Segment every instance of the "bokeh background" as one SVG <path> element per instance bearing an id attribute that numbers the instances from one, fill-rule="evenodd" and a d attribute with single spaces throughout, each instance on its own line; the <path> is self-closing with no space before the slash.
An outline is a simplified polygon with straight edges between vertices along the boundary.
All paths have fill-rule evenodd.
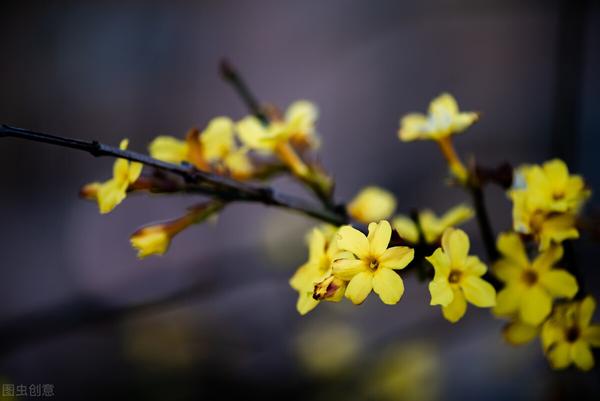
<path id="1" fill-rule="evenodd" d="M 143 151 L 156 134 L 183 135 L 190 126 L 202 127 L 216 114 L 241 118 L 246 112 L 237 95 L 217 76 L 218 61 L 224 56 L 236 64 L 261 100 L 284 107 L 296 99 L 310 99 L 319 105 L 323 163 L 336 178 L 338 200 L 347 200 L 366 184 L 382 185 L 397 193 L 400 213 L 427 206 L 439 212 L 467 199 L 461 190 L 444 185 L 445 166 L 433 143 L 400 144 L 396 136 L 400 115 L 425 109 L 431 97 L 450 90 L 465 109 L 483 111 L 482 121 L 457 140 L 459 151 L 489 166 L 504 161 L 516 164 L 562 157 L 596 189 L 600 188 L 599 136 L 600 124 L 600 5 L 594 1 L 345 1 L 159 1 L 3 2 L 0 8 L 0 123 L 115 144 L 129 136 L 132 149 Z M 83 183 L 108 177 L 112 162 L 74 151 L 10 139 L 0 139 L 0 272 L 0 382 L 18 384 L 53 383 L 57 399 L 109 399 L 118 396 L 153 400 L 254 398 L 297 400 L 416 400 L 513 399 L 550 400 L 594 398 L 600 389 L 598 370 L 587 373 L 550 371 L 537 342 L 515 349 L 501 341 L 501 323 L 484 310 L 471 309 L 457 326 L 444 321 L 438 308 L 430 308 L 426 286 L 409 277 L 402 303 L 388 308 L 372 296 L 362 307 L 325 303 L 303 319 L 295 312 L 295 295 L 286 282 L 295 268 L 307 258 L 303 235 L 314 222 L 293 214 L 256 205 L 233 205 L 214 222 L 190 229 L 177 238 L 167 255 L 139 261 L 127 238 L 141 224 L 176 216 L 196 200 L 189 197 L 132 197 L 108 215 L 102 217 L 94 204 L 76 198 Z M 598 245 L 587 237 L 575 247 L 589 291 L 599 297 Z M 510 205 L 499 188 L 486 190 L 496 232 L 510 227 Z M 473 221 L 464 227 L 473 234 L 475 252 L 483 253 Z M 304 191 L 284 179 L 276 187 L 301 195 Z M 599 197 L 595 195 L 586 211 L 598 213 Z"/>

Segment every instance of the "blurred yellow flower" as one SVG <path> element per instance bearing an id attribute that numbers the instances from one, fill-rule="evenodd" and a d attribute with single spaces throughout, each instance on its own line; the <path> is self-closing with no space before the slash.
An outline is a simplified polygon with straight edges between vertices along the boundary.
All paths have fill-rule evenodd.
<path id="1" fill-rule="evenodd" d="M 497 247 L 503 257 L 493 265 L 493 273 L 506 285 L 499 293 L 494 313 L 500 316 L 512 316 L 518 313 L 519 319 L 523 322 L 530 325 L 539 325 L 551 312 L 553 298 L 571 298 L 578 292 L 578 286 L 574 277 L 564 269 L 553 268 L 554 264 L 562 258 L 563 250 L 561 246 L 554 246 L 539 254 L 531 263 L 519 235 L 515 233 L 501 233 L 498 239 Z"/>
<path id="2" fill-rule="evenodd" d="M 478 307 L 493 307 L 496 302 L 496 292 L 493 286 L 481 278 L 488 268 L 481 262 L 477 256 L 469 256 L 470 241 L 466 233 L 459 229 L 449 228 L 444 231 L 442 238 L 442 247 L 437 249 L 432 255 L 426 258 L 433 266 L 435 270 L 434 278 L 429 285 L 431 300 L 430 305 L 441 305 L 444 317 L 451 322 L 457 322 L 465 314 L 467 306 L 466 301 Z"/>
<path id="3" fill-rule="evenodd" d="M 210 121 L 204 131 L 200 132 L 194 129 L 190 130 L 184 141 L 170 136 L 160 136 L 154 139 L 149 146 L 149 150 L 152 157 L 171 163 L 189 162 L 201 170 L 227 175 L 240 180 L 247 179 L 252 176 L 254 168 L 247 154 L 249 148 L 237 146 L 233 122 L 227 117 L 219 116 Z"/>
<path id="4" fill-rule="evenodd" d="M 295 175 L 303 179 L 314 181 L 319 177 L 306 164 L 299 155 L 297 151 L 306 147 L 317 148 L 319 143 L 315 130 L 315 124 L 318 114 L 316 106 L 308 101 L 300 100 L 289 106 L 283 119 L 273 118 L 268 125 L 263 124 L 259 119 L 253 116 L 248 116 L 239 121 L 236 125 L 236 129 L 243 144 L 249 148 L 265 154 L 275 154 L 284 164 L 290 168 Z"/>
<path id="5" fill-rule="evenodd" d="M 443 233 L 447 228 L 456 226 L 468 220 L 473 217 L 474 213 L 473 209 L 466 205 L 461 204 L 452 208 L 440 217 L 437 217 L 434 212 L 428 209 L 422 211 L 418 213 L 419 226 L 422 231 L 426 243 L 431 244 L 438 243 Z M 399 215 L 392 220 L 392 227 L 398 232 L 399 236 L 410 243 L 415 244 L 419 242 L 419 228 L 409 216 Z"/>
<path id="6" fill-rule="evenodd" d="M 513 229 L 517 232 L 524 234 L 532 235 L 535 241 L 538 242 L 540 251 L 544 251 L 553 244 L 559 244 L 566 240 L 579 238 L 579 233 L 576 227 L 577 220 L 575 215 L 571 213 L 549 213 L 542 208 L 537 202 L 538 198 L 530 197 L 527 192 L 511 192 L 511 196 L 513 203 Z"/>
<path id="7" fill-rule="evenodd" d="M 100 209 L 100 213 L 105 214 L 111 211 L 125 199 L 127 190 L 130 184 L 136 181 L 140 176 L 143 166 L 141 163 L 135 162 L 120 158 L 115 161 L 113 168 L 113 178 L 98 185 L 95 183 L 91 184 L 96 190 L 96 198 Z M 123 150 L 127 149 L 128 143 L 128 139 L 123 139 L 120 144 L 119 148 Z"/>
<path id="8" fill-rule="evenodd" d="M 541 337 L 544 351 L 554 369 L 563 369 L 573 363 L 581 370 L 590 370 L 594 365 L 594 359 L 590 347 L 600 347 L 600 325 L 590 323 L 596 306 L 596 301 L 589 295 L 581 301 L 556 306 L 555 311 L 542 327 Z"/>
<path id="9" fill-rule="evenodd" d="M 348 213 L 351 217 L 360 222 L 365 224 L 389 218 L 396 208 L 396 199 L 392 193 L 382 188 L 374 186 L 364 187 L 348 204 L 347 209 Z"/>
<path id="10" fill-rule="evenodd" d="M 591 194 L 590 190 L 586 188 L 583 179 L 576 175 L 569 175 L 568 169 L 564 162 L 558 159 L 545 162 L 542 166 L 536 165 L 529 165 L 519 168 L 515 174 L 513 188 L 507 193 L 513 202 L 513 229 L 518 232 L 532 235 L 539 244 L 540 250 L 546 250 L 553 242 L 558 244 L 565 240 L 579 238 L 579 233 L 576 227 L 576 215 Z"/>
<path id="11" fill-rule="evenodd" d="M 344 295 L 355 304 L 361 304 L 373 289 L 385 304 L 396 304 L 400 299 L 404 291 L 403 281 L 394 270 L 403 269 L 413 260 L 414 250 L 407 247 L 393 247 L 388 249 L 389 242 L 391 237 L 391 227 L 388 221 L 383 220 L 378 223 L 370 223 L 368 229 L 368 237 L 361 232 L 348 225 L 340 228 L 337 235 L 337 244 L 340 250 L 344 250 L 352 253 L 353 257 L 344 256 L 333 261 L 333 274 L 341 279 L 349 281 Z"/>
<path id="12" fill-rule="evenodd" d="M 333 321 L 329 319 L 307 327 L 303 327 L 293 344 L 300 363 L 310 374 L 324 378 L 331 378 L 343 373 L 354 366 L 361 355 L 363 340 L 358 330 L 350 325 Z"/>
<path id="13" fill-rule="evenodd" d="M 340 301 L 345 287 L 345 282 L 335 280 L 331 275 L 331 265 L 335 256 L 339 252 L 335 239 L 336 229 L 332 227 L 327 226 L 320 228 L 314 228 L 309 234 L 307 238 L 309 246 L 309 256 L 308 261 L 299 268 L 290 280 L 291 287 L 297 291 L 299 295 L 296 306 L 299 313 L 304 315 L 316 307 L 319 303 L 321 299 L 333 301 Z M 315 286 L 319 284 L 317 292 Z"/>
<path id="14" fill-rule="evenodd" d="M 583 178 L 578 175 L 570 175 L 567 165 L 561 159 L 554 159 L 539 165 L 535 165 L 523 166 L 517 171 L 515 180 L 518 187 L 514 190 L 521 191 L 527 191 L 529 197 L 536 198 L 534 202 L 538 205 L 540 209 L 551 212 L 565 212 L 578 213 L 584 202 L 591 196 L 591 192 L 585 185 Z"/>
<path id="15" fill-rule="evenodd" d="M 398 135 L 402 141 L 427 140 L 438 140 L 463 131 L 477 121 L 478 117 L 478 113 L 472 112 L 460 112 L 456 101 L 454 97 L 447 93 L 443 93 L 431 102 L 429 108 L 429 112 L 427 116 L 419 113 L 412 113 L 405 116 L 401 119 L 401 125 Z"/>
<path id="16" fill-rule="evenodd" d="M 412 113 L 405 116 L 401 119 L 400 128 L 398 132 L 399 138 L 403 141 L 408 142 L 416 140 L 432 140 L 436 141 L 446 160 L 451 172 L 460 183 L 465 184 L 468 178 L 468 171 L 456 153 L 452 143 L 451 136 L 457 133 L 462 132 L 478 120 L 478 113 L 472 112 L 460 112 L 456 101 L 453 96 L 447 93 L 443 93 L 431 102 L 429 108 L 429 112 L 427 116 L 419 113 Z"/>
<path id="17" fill-rule="evenodd" d="M 279 144 L 290 140 L 310 145 L 314 147 L 318 144 L 315 131 L 315 123 L 318 116 L 318 110 L 314 104 L 304 100 L 299 100 L 290 105 L 285 114 L 285 118 L 280 120 L 276 119 L 272 121 L 266 126 L 257 118 L 253 116 L 248 116 L 239 121 L 236 125 L 237 133 L 244 144 L 252 149 L 265 152 L 274 152 Z"/>

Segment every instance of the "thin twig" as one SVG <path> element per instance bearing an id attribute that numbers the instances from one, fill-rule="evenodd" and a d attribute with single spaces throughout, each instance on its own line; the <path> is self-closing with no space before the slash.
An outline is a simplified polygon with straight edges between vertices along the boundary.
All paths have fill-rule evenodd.
<path id="1" fill-rule="evenodd" d="M 347 223 L 347 217 L 337 211 L 316 207 L 300 198 L 277 192 L 269 187 L 252 185 L 200 170 L 189 164 L 175 164 L 162 161 L 143 154 L 128 150 L 124 150 L 94 141 L 81 140 L 53 135 L 10 126 L 2 124 L 0 128 L 0 137 L 11 137 L 49 144 L 84 151 L 96 157 L 106 156 L 125 159 L 181 176 L 185 181 L 188 192 L 200 192 L 227 201 L 238 201 L 255 202 L 297 211 L 304 214 L 331 224 L 340 225 Z"/>
<path id="2" fill-rule="evenodd" d="M 246 106 L 263 124 L 268 125 L 269 120 L 256 97 L 251 91 L 241 76 L 229 61 L 223 59 L 220 63 L 219 68 L 221 76 L 234 87 L 236 91 L 240 96 L 246 105 Z"/>

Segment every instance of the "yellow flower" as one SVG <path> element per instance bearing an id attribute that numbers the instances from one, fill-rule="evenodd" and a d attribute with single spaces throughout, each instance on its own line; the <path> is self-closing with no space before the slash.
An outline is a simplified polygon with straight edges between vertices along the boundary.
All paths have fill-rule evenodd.
<path id="1" fill-rule="evenodd" d="M 585 185 L 583 178 L 578 175 L 570 175 L 566 164 L 561 159 L 553 159 L 540 166 L 538 165 L 524 166 L 517 171 L 515 180 L 521 188 L 517 188 L 518 191 L 526 191 L 530 197 L 536 198 L 535 202 L 539 205 L 540 209 L 552 212 L 565 212 L 578 213 L 585 201 L 591 196 L 591 192 Z"/>
<path id="2" fill-rule="evenodd" d="M 160 160 L 172 163 L 190 162 L 200 170 L 229 175 L 240 180 L 251 178 L 254 168 L 247 154 L 248 149 L 239 147 L 236 141 L 233 122 L 228 117 L 216 117 L 210 121 L 205 130 L 201 132 L 195 129 L 190 130 L 186 137 L 185 141 L 169 136 L 160 136 L 154 139 L 149 148 L 151 156 Z"/>
<path id="3" fill-rule="evenodd" d="M 139 229 L 131 235 L 130 240 L 132 247 L 138 250 L 138 257 L 141 259 L 151 255 L 163 255 L 168 249 L 173 237 L 191 225 L 203 221 L 212 216 L 222 208 L 223 204 L 218 201 L 210 201 L 190 208 L 186 214 L 178 218 L 158 224 L 150 225 Z"/>
<path id="4" fill-rule="evenodd" d="M 466 233 L 459 229 L 448 228 L 444 232 L 442 238 L 442 247 L 435 250 L 433 254 L 426 258 L 433 266 L 435 271 L 434 279 L 429 284 L 431 299 L 430 305 L 441 305 L 444 317 L 451 322 L 457 322 L 465 314 L 467 306 L 466 301 L 478 307 L 491 307 L 495 305 L 496 299 L 496 292 L 492 285 L 481 278 L 488 268 L 481 262 L 477 256 L 469 256 L 470 241 Z"/>
<path id="5" fill-rule="evenodd" d="M 414 256 L 414 250 L 407 247 L 393 247 L 388 249 L 389 242 L 391 237 L 391 227 L 388 221 L 383 220 L 378 223 L 370 223 L 368 229 L 368 236 L 350 226 L 343 226 L 339 229 L 337 237 L 337 244 L 340 250 L 344 250 L 352 253 L 355 257 L 343 257 L 335 260 L 333 264 L 333 273 L 338 278 L 349 281 L 345 294 L 354 304 L 361 304 L 373 289 L 385 304 L 396 304 L 400 299 L 404 291 L 403 281 L 394 270 L 402 269 L 410 263 Z"/>
<path id="6" fill-rule="evenodd" d="M 543 251 L 553 244 L 559 244 L 568 239 L 575 239 L 579 237 L 579 233 L 576 227 L 576 216 L 571 213 L 548 213 L 538 202 L 539 198 L 529 196 L 528 192 L 515 191 L 510 194 L 513 202 L 513 229 L 517 232 L 524 234 L 532 235 L 539 244 L 539 250 Z"/>
<path id="7" fill-rule="evenodd" d="M 427 244 L 432 244 L 438 243 L 443 233 L 447 228 L 456 226 L 468 220 L 473 217 L 474 211 L 469 206 L 460 204 L 454 207 L 438 218 L 433 211 L 427 209 L 419 212 L 418 217 L 419 225 Z M 414 220 L 407 216 L 399 215 L 393 219 L 392 224 L 393 228 L 398 232 L 399 236 L 410 243 L 415 244 L 419 242 L 419 227 L 415 224 Z"/>
<path id="8" fill-rule="evenodd" d="M 474 112 L 460 112 L 456 101 L 453 96 L 447 93 L 443 93 L 431 102 L 429 108 L 429 114 L 426 116 L 419 113 L 412 113 L 403 117 L 401 121 L 401 126 L 398 134 L 402 141 L 427 140 L 438 140 L 463 131 L 476 122 L 478 118 L 478 114 Z"/>
<path id="9" fill-rule="evenodd" d="M 539 243 L 540 250 L 545 250 L 553 243 L 560 243 L 564 240 L 578 238 L 579 233 L 576 227 L 576 217 L 585 202 L 591 195 L 591 191 L 585 187 L 583 179 L 577 175 L 570 175 L 566 164 L 557 158 L 546 162 L 542 165 L 529 165 L 520 167 L 515 174 L 513 189 L 507 193 L 513 202 L 513 225 L 514 230 L 521 233 L 533 235 L 535 240 Z"/>
<path id="10" fill-rule="evenodd" d="M 120 158 L 115 161 L 113 168 L 113 178 L 98 185 L 94 182 L 89 188 L 96 189 L 96 197 L 101 214 L 109 213 L 112 210 L 125 199 L 127 190 L 130 184 L 136 181 L 140 176 L 143 166 L 140 162 L 131 162 L 125 159 Z M 128 143 L 128 139 L 123 139 L 119 146 L 121 150 L 127 149 Z"/>
<path id="11" fill-rule="evenodd" d="M 573 363 L 581 370 L 590 370 L 594 365 L 594 359 L 590 347 L 600 347 L 600 325 L 590 323 L 597 303 L 590 295 L 579 302 L 556 306 L 555 311 L 542 327 L 541 339 L 544 351 L 554 369 L 563 369 Z"/>
<path id="12" fill-rule="evenodd" d="M 456 153 L 451 140 L 452 135 L 463 131 L 476 122 L 478 118 L 478 114 L 474 112 L 460 112 L 456 101 L 452 95 L 445 93 L 436 98 L 430 103 L 428 116 L 417 113 L 412 113 L 405 116 L 401 119 L 401 126 L 398 133 L 399 137 L 402 141 L 408 142 L 416 140 L 432 140 L 436 141 L 446 160 L 453 175 L 460 183 L 465 184 L 468 179 L 468 171 Z"/>
<path id="13" fill-rule="evenodd" d="M 493 265 L 493 273 L 506 285 L 499 293 L 494 313 L 500 316 L 510 316 L 518 314 L 520 321 L 530 325 L 539 325 L 551 312 L 553 299 L 560 298 L 571 298 L 578 292 L 578 286 L 574 277 L 564 269 L 553 268 L 554 264 L 562 258 L 563 250 L 561 246 L 554 246 L 539 254 L 534 261 L 530 262 L 518 233 L 502 233 L 498 238 L 497 247 L 503 257 Z"/>
<path id="14" fill-rule="evenodd" d="M 331 274 L 331 265 L 334 257 L 338 252 L 335 236 L 336 230 L 331 227 L 326 227 L 322 228 L 315 228 L 308 234 L 309 254 L 308 261 L 299 268 L 290 280 L 291 287 L 300 293 L 298 299 L 296 306 L 299 313 L 304 315 L 316 307 L 319 303 L 321 299 L 333 301 L 339 301 L 343 295 L 345 283 L 338 280 L 334 280 Z"/>
<path id="15" fill-rule="evenodd" d="M 360 222 L 367 224 L 371 222 L 389 218 L 396 208 L 396 200 L 393 194 L 386 190 L 375 186 L 363 188 L 356 197 L 348 204 L 347 209 L 350 216 Z"/>
<path id="16" fill-rule="evenodd" d="M 237 133 L 244 144 L 252 149 L 269 153 L 275 151 L 277 146 L 282 143 L 291 140 L 295 142 L 306 144 L 315 147 L 318 142 L 315 131 L 315 123 L 318 116 L 318 112 L 316 106 L 310 102 L 302 100 L 294 103 L 287 109 L 284 120 L 273 120 L 266 126 L 262 124 L 260 120 L 253 116 L 248 116 L 239 121 L 236 125 Z"/>

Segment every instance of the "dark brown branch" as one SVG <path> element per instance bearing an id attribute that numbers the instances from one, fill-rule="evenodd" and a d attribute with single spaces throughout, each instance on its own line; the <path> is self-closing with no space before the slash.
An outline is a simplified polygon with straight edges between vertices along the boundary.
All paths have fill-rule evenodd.
<path id="1" fill-rule="evenodd" d="M 265 125 L 269 123 L 269 120 L 257 99 L 251 91 L 239 73 L 235 69 L 229 61 L 222 59 L 219 66 L 220 74 L 224 80 L 231 84 L 240 96 L 251 113 L 259 119 Z"/>
<path id="2" fill-rule="evenodd" d="M 341 225 L 347 223 L 347 217 L 339 212 L 316 207 L 302 199 L 276 192 L 272 188 L 248 184 L 207 172 L 201 171 L 189 164 L 175 164 L 162 161 L 143 154 L 128 150 L 124 150 L 94 141 L 88 141 L 58 136 L 10 126 L 2 124 L 0 128 L 0 137 L 11 137 L 49 144 L 84 151 L 96 157 L 106 156 L 125 159 L 136 162 L 180 176 L 185 180 L 187 189 L 191 192 L 198 192 L 218 198 L 225 201 L 238 201 L 255 202 L 297 211 L 322 221 L 336 225 Z"/>

